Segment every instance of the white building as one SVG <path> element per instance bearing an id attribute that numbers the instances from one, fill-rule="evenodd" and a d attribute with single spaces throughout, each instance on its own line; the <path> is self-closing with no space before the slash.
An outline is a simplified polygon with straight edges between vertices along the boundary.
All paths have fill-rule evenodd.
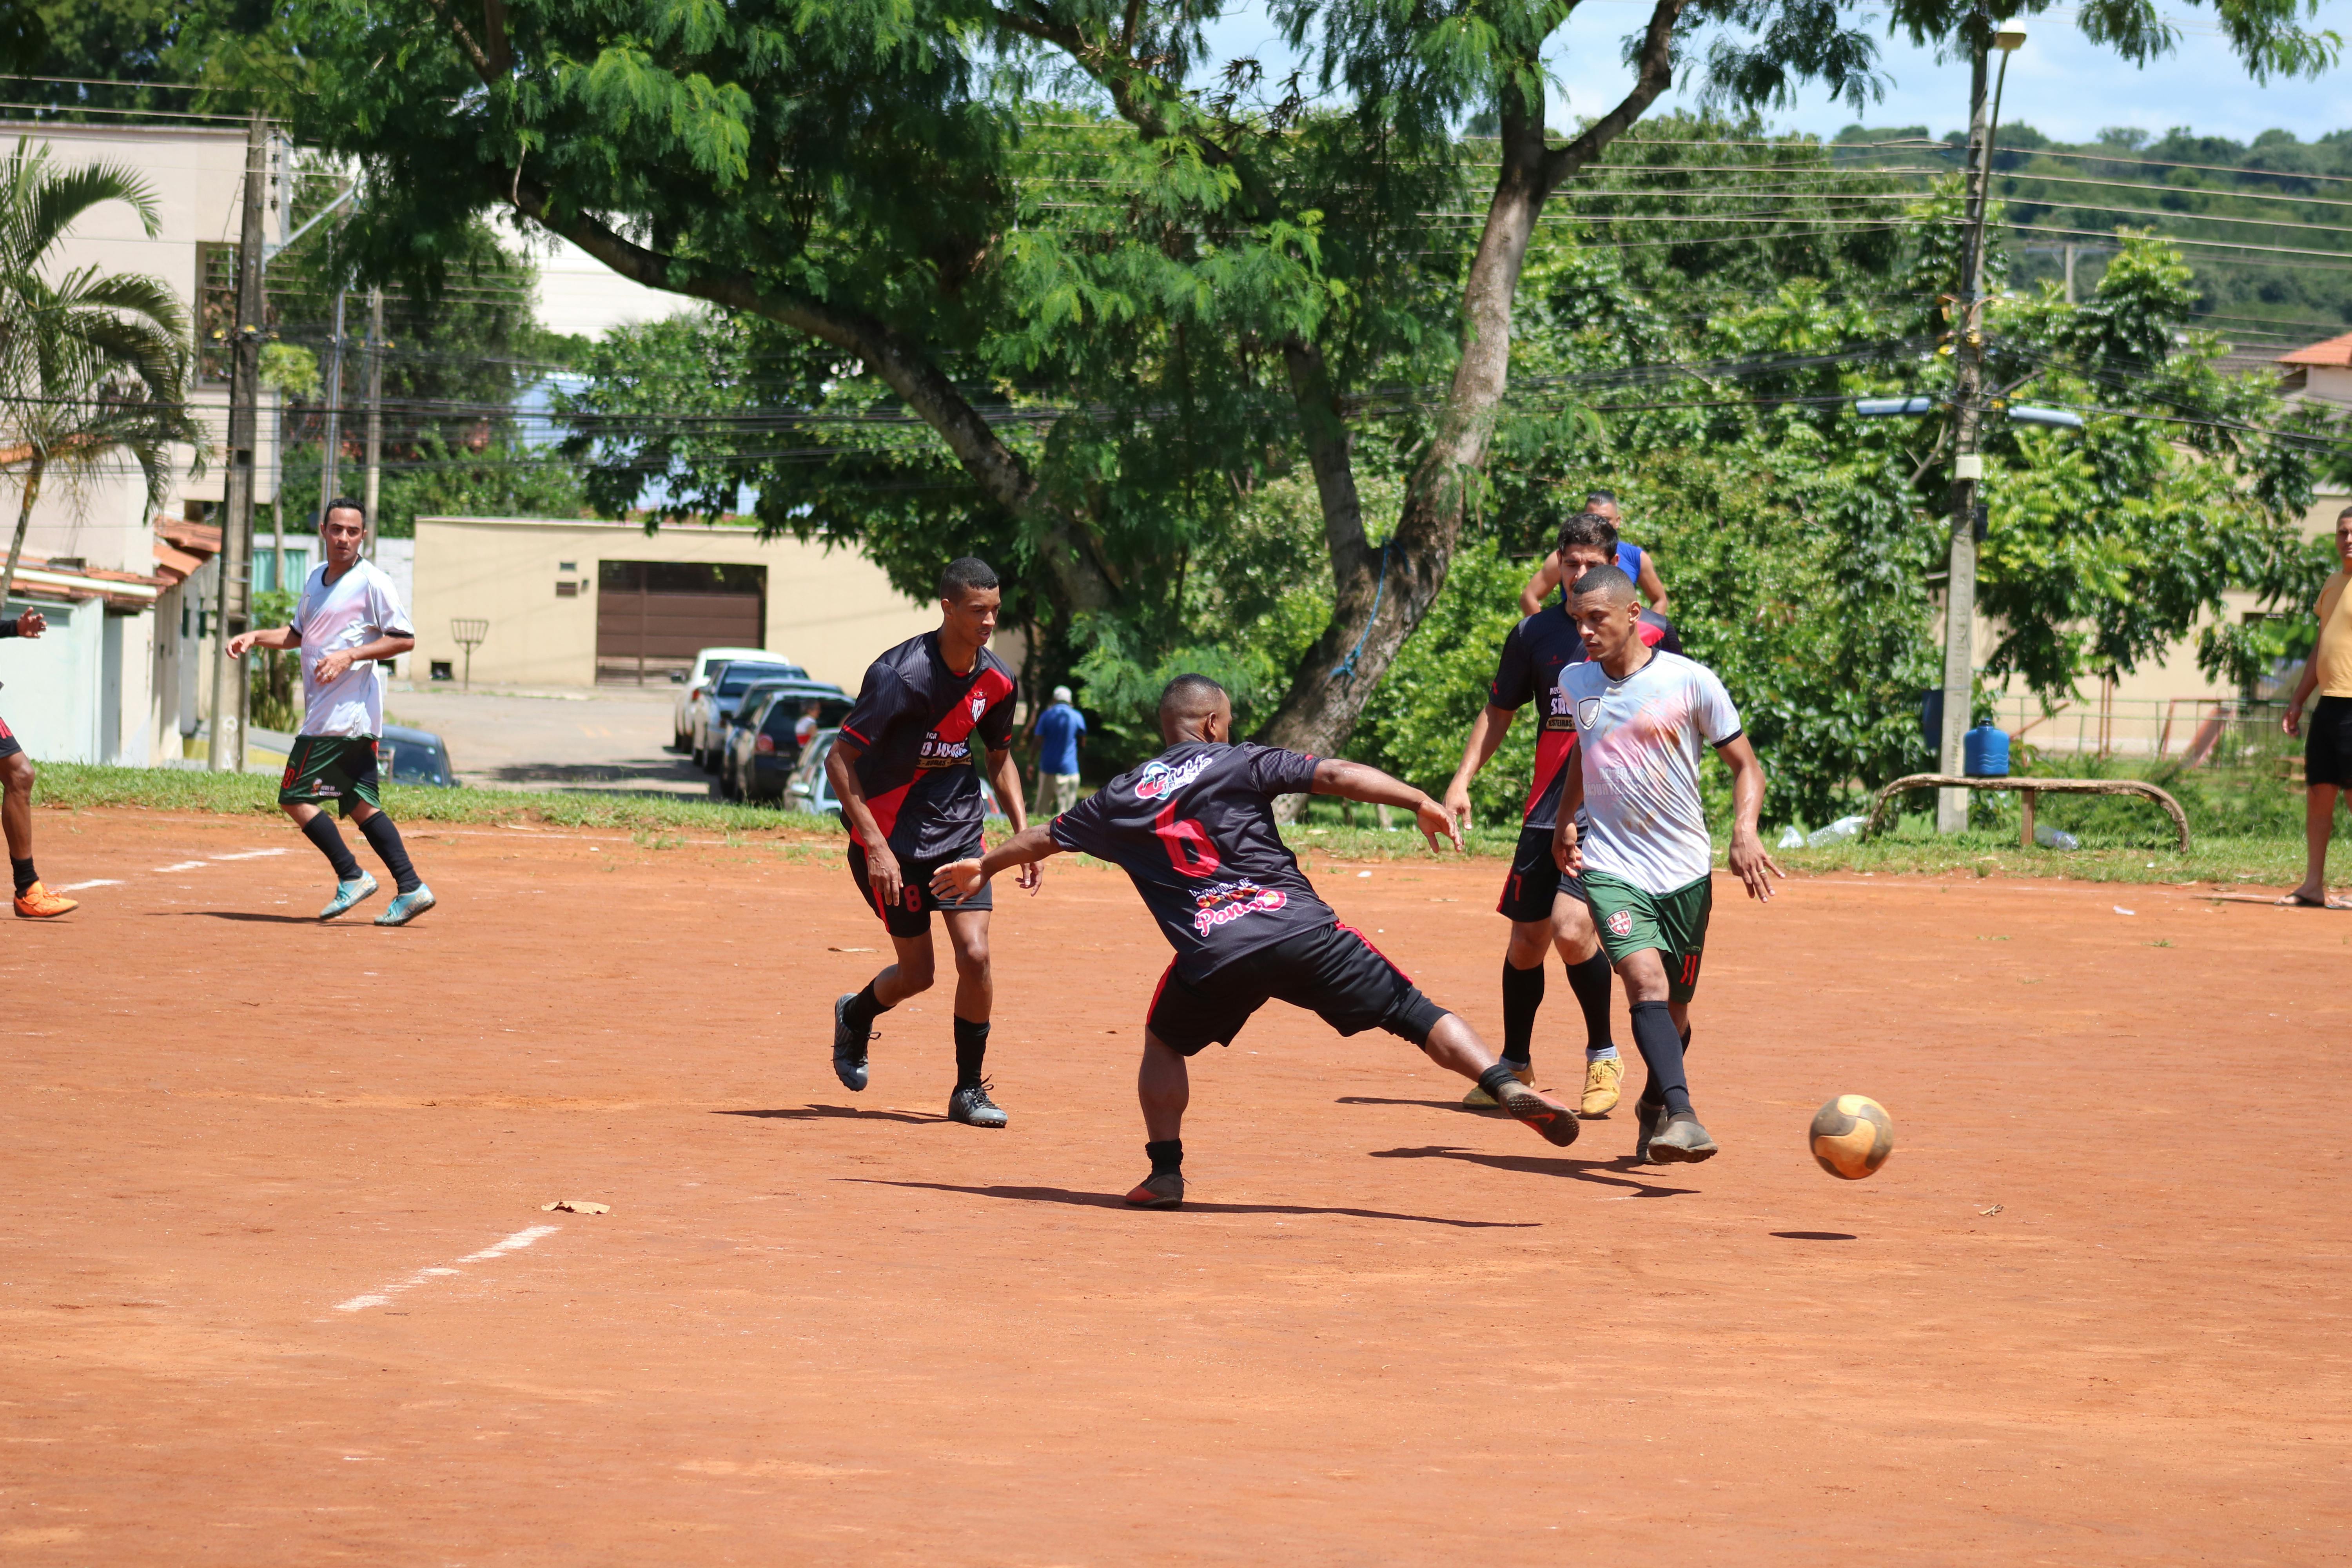
<path id="1" fill-rule="evenodd" d="M 190 392 L 196 416 L 214 436 L 201 475 L 193 475 L 194 451 L 175 453 L 176 482 L 159 512 L 148 510 L 143 475 L 127 458 L 76 490 L 49 479 L 32 515 L 17 585 L 4 613 L 39 607 L 52 628 L 39 642 L 0 642 L 0 710 L 36 759 L 148 763 L 179 756 L 209 708 L 210 606 L 217 585 L 218 529 L 199 526 L 223 497 L 227 397 L 225 361 L 216 348 L 203 353 Z M 86 266 L 152 275 L 170 286 L 187 313 L 200 352 L 210 329 L 232 321 L 245 169 L 243 129 L 0 122 L 0 143 L 47 145 L 53 172 L 97 163 L 123 167 L 145 184 L 155 202 L 159 231 L 150 237 L 130 205 L 109 202 L 86 212 L 51 253 L 54 274 Z M 256 463 L 258 502 L 274 500 L 276 395 L 263 393 Z M 285 237 L 287 146 L 272 144 L 267 226 L 274 244 Z M 14 522 L 21 470 L 0 470 L 0 515 Z"/>

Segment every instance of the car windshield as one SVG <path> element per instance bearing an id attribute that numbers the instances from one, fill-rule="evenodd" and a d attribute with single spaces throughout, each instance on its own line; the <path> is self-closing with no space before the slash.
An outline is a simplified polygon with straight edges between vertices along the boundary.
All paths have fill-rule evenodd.
<path id="1" fill-rule="evenodd" d="M 771 665 L 731 665 L 722 673 L 715 694 L 721 698 L 740 697 L 748 687 L 756 681 L 789 678 L 796 673 L 792 667 Z"/>
<path id="2" fill-rule="evenodd" d="M 446 759 L 438 748 L 431 744 L 413 742 L 404 743 L 386 739 L 380 743 L 385 774 L 393 783 L 437 784 L 448 783 Z"/>

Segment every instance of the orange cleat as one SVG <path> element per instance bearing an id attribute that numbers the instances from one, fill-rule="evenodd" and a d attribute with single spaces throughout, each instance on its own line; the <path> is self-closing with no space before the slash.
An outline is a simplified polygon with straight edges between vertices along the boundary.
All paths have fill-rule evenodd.
<path id="1" fill-rule="evenodd" d="M 48 892 L 42 882 L 37 880 L 14 899 L 15 912 L 19 918 L 38 920 L 52 919 L 68 913 L 79 907 L 77 900 Z"/>

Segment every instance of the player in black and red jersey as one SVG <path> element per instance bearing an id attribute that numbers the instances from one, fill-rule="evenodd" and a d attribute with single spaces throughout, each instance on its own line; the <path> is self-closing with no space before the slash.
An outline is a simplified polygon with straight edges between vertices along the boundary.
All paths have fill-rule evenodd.
<path id="1" fill-rule="evenodd" d="M 1135 1206 L 1171 1207 L 1182 1200 L 1181 1123 L 1190 1098 L 1186 1059 L 1212 1043 L 1229 1044 L 1258 1008 L 1275 998 L 1316 1012 L 1344 1036 L 1378 1026 L 1418 1045 L 1435 1062 L 1481 1083 L 1511 1113 L 1557 1146 L 1573 1142 L 1579 1127 L 1570 1110 L 1528 1088 L 1494 1058 L 1465 1022 L 1430 1001 L 1359 932 L 1338 922 L 1282 842 L 1272 810 L 1276 795 L 1308 792 L 1412 809 L 1433 849 L 1442 834 L 1461 847 L 1451 817 L 1424 793 L 1366 765 L 1231 741 L 1232 706 L 1225 689 L 1204 676 L 1181 675 L 1161 696 L 1158 718 L 1168 749 L 1052 821 L 1023 831 L 987 855 L 941 867 L 933 882 L 941 896 L 979 894 L 993 874 L 1065 851 L 1087 852 L 1126 869 L 1176 952 L 1150 1005 L 1139 1086 L 1152 1173 L 1127 1197 Z"/>
<path id="2" fill-rule="evenodd" d="M 886 926 L 897 958 L 860 991 L 836 999 L 833 1058 L 836 1077 L 852 1091 L 868 1084 L 868 1047 L 875 1017 L 934 984 L 931 910 L 941 912 L 958 974 L 952 1019 L 958 1078 L 948 1106 L 950 1119 L 980 1127 L 1003 1127 L 1008 1118 L 993 1101 L 982 1069 L 993 1001 L 987 933 L 992 900 L 984 887 L 971 898 L 941 898 L 931 890 L 932 873 L 941 865 L 979 852 L 985 808 L 972 751 L 982 747 L 998 801 L 1016 832 L 1025 826 L 1025 807 L 1010 748 L 1014 730 L 1013 676 L 988 649 L 1002 598 L 998 577 L 985 563 L 968 556 L 950 563 L 940 578 L 941 626 L 890 649 L 872 664 L 824 765 L 851 837 L 848 863 L 856 885 Z M 1020 882 L 1034 890 L 1040 874 L 1031 868 Z"/>
<path id="3" fill-rule="evenodd" d="M 1496 910 L 1512 923 L 1503 974 L 1503 1058 L 1525 1082 L 1533 1083 L 1531 1047 L 1535 1020 L 1546 992 L 1546 952 L 1558 950 L 1587 1025 L 1586 1073 L 1579 1112 L 1602 1117 L 1620 1101 L 1622 1063 L 1611 1029 L 1612 973 L 1578 879 L 1561 877 L 1550 849 L 1568 760 L 1577 739 L 1572 716 L 1558 710 L 1560 669 L 1587 658 L 1578 628 L 1561 602 L 1553 602 L 1517 624 L 1506 639 L 1486 707 L 1475 721 L 1444 804 L 1454 821 L 1466 826 L 1471 810 L 1469 785 L 1501 744 L 1520 709 L 1532 700 L 1542 703 L 1533 775 L 1525 805 L 1520 839 Z M 1586 572 L 1615 560 L 1618 539 L 1612 521 L 1590 510 L 1568 520 L 1558 537 L 1558 556 L 1573 582 Z M 1655 611 L 1644 611 L 1642 635 L 1651 646 L 1681 652 L 1672 624 Z M 1475 1089 L 1464 1100 L 1468 1107 L 1490 1107 L 1491 1098 Z"/>

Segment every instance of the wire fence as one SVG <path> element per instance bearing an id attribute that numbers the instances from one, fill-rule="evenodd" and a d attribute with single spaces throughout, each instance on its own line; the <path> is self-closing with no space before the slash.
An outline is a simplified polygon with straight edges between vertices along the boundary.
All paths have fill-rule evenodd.
<path id="1" fill-rule="evenodd" d="M 2280 727 L 2286 704 L 2280 700 L 2199 697 L 2122 699 L 2101 695 L 2076 701 L 2066 701 L 2045 712 L 2038 698 L 2008 696 L 1994 701 L 1994 723 L 2010 733 L 2012 742 L 2049 754 L 2182 761 L 2193 766 L 2243 766 L 2269 756 L 2292 755 Z"/>

